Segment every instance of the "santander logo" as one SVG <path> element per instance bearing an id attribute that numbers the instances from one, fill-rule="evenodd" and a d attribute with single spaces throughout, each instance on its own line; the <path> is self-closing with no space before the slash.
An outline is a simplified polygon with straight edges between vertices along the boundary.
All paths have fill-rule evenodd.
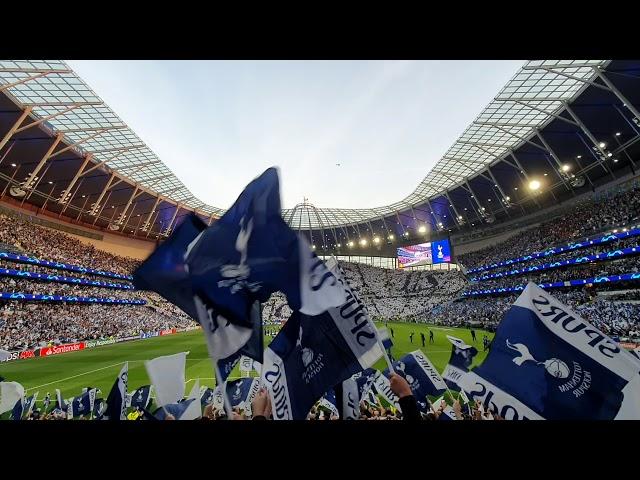
<path id="1" fill-rule="evenodd" d="M 47 356 L 64 353 L 75 351 L 83 350 L 85 347 L 85 342 L 76 343 L 72 344 L 55 346 L 48 347 L 44 347 L 40 349 L 40 356 Z"/>

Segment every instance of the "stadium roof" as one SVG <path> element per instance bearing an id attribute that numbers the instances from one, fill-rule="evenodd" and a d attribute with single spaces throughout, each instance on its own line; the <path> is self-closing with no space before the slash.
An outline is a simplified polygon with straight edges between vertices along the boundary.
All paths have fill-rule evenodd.
<path id="1" fill-rule="evenodd" d="M 339 241 L 339 230 L 348 235 L 349 228 L 358 235 L 390 233 L 393 229 L 398 235 L 427 223 L 429 230 L 459 229 L 473 220 L 491 223 L 517 205 L 525 213 L 528 203 L 540 204 L 539 192 L 509 195 L 515 186 L 531 180 L 541 163 L 525 157 L 532 148 L 542 154 L 550 175 L 545 190 L 551 192 L 559 186 L 574 194 L 582 177 L 592 186 L 593 164 L 603 162 L 599 156 L 608 155 L 585 124 L 598 119 L 581 119 L 570 106 L 589 89 L 601 96 L 591 101 L 592 106 L 628 109 L 616 123 L 628 124 L 637 115 L 633 101 L 627 102 L 611 78 L 603 74 L 610 71 L 611 60 L 537 60 L 527 62 L 467 128 L 409 196 L 393 204 L 366 209 L 317 208 L 306 203 L 283 211 L 283 217 L 293 228 L 308 232 L 321 231 L 324 239 L 335 246 Z M 0 90 L 20 110 L 22 122 L 8 106 L 2 113 L 10 114 L 4 124 L 0 121 L 0 158 L 19 140 L 26 140 L 31 127 L 38 126 L 54 139 L 54 147 L 28 173 L 27 177 L 8 180 L 8 172 L 1 178 L 19 187 L 35 200 L 37 190 L 49 205 L 71 203 L 76 199 L 72 187 L 82 182 L 82 192 L 90 181 L 84 178 L 87 172 L 101 173 L 101 181 L 81 198 L 95 195 L 94 204 L 75 206 L 80 218 L 87 213 L 114 229 L 125 231 L 134 212 L 143 217 L 133 231 L 168 233 L 179 218 L 190 211 L 195 211 L 211 222 L 225 211 L 198 200 L 144 142 L 62 61 L 0 61 Z M 583 160 L 572 172 L 588 174 L 573 180 L 562 171 L 564 160 L 556 141 L 541 132 L 559 121 L 566 135 L 575 134 L 595 147 L 594 158 Z M 77 174 L 71 167 L 59 180 L 69 180 L 59 197 L 47 198 L 41 181 L 56 156 L 68 151 L 84 161 Z M 119 217 L 103 218 L 105 194 L 119 183 L 130 188 L 121 203 L 111 206 L 119 209 Z M 637 62 L 614 62 L 621 66 L 612 70 L 637 71 Z M 461 190 L 472 199 L 477 191 L 476 200 L 464 207 L 458 202 Z M 154 208 L 143 207 L 141 203 L 154 201 Z M 63 168 L 59 161 L 50 173 Z M 490 184 L 490 192 L 477 182 Z M 155 215 L 161 210 L 169 210 L 170 214 Z M 514 179 L 513 170 L 521 172 Z M 505 164 L 510 175 L 504 175 Z M 483 205 L 477 200 L 485 196 Z"/>

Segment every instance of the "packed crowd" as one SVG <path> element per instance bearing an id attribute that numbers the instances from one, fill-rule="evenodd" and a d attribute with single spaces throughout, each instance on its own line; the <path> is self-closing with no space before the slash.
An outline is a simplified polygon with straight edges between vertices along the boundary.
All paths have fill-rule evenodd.
<path id="1" fill-rule="evenodd" d="M 24 350 L 54 344 L 72 343 L 85 340 L 105 338 L 120 338 L 139 335 L 143 332 L 157 331 L 167 329 L 193 326 L 193 321 L 185 315 L 181 316 L 168 316 L 154 309 L 148 307 L 121 305 L 75 304 L 55 304 L 27 303 L 10 301 L 0 304 L 0 349 L 9 350 Z"/>
<path id="2" fill-rule="evenodd" d="M 30 255 L 44 259 L 62 262 L 72 262 L 76 265 L 91 266 L 91 268 L 123 274 L 130 274 L 140 262 L 134 259 L 115 255 L 99 250 L 93 246 L 82 242 L 64 233 L 28 222 L 16 217 L 0 214 L 0 242 L 11 245 Z"/>
<path id="3" fill-rule="evenodd" d="M 606 198 L 584 201 L 568 212 L 547 222 L 518 233 L 505 241 L 480 250 L 461 255 L 458 260 L 468 269 L 476 268 L 496 262 L 518 257 L 524 255 L 538 252 L 555 245 L 563 245 L 571 240 L 575 240 L 593 235 L 611 228 L 615 228 L 637 223 L 640 219 L 640 186 L 636 185 L 631 189 Z"/>

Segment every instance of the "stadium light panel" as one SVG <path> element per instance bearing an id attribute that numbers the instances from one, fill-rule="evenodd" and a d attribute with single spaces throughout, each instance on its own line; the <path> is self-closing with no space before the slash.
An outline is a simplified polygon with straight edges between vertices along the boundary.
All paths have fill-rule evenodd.
<path id="1" fill-rule="evenodd" d="M 616 136 L 620 136 L 622 134 L 620 132 L 616 132 L 615 134 Z"/>
<path id="2" fill-rule="evenodd" d="M 563 164 L 561 168 L 563 172 L 568 172 L 571 168 L 572 167 L 568 164 Z"/>
<path id="3" fill-rule="evenodd" d="M 422 225 L 421 225 L 418 230 L 419 233 L 426 233 L 427 229 L 426 226 Z"/>
<path id="4" fill-rule="evenodd" d="M 361 241 L 359 242 L 362 247 L 365 247 L 367 244 L 368 243 L 366 239 L 362 238 L 364 239 L 359 240 Z"/>
<path id="5" fill-rule="evenodd" d="M 380 238 L 378 237 L 374 237 L 373 240 L 374 243 L 377 244 L 380 242 Z"/>
<path id="6" fill-rule="evenodd" d="M 16 167 L 17 165 L 15 163 L 11 163 L 11 167 Z"/>
<path id="7" fill-rule="evenodd" d="M 604 148 L 606 147 L 606 143 L 604 142 L 600 142 L 599 145 L 600 148 Z"/>
<path id="8" fill-rule="evenodd" d="M 532 180 L 529 184 L 529 189 L 533 191 L 535 191 L 539 190 L 541 186 L 541 182 L 537 180 Z"/>
<path id="9" fill-rule="evenodd" d="M 388 239 L 392 241 L 395 238 L 393 234 L 390 234 L 388 237 Z"/>

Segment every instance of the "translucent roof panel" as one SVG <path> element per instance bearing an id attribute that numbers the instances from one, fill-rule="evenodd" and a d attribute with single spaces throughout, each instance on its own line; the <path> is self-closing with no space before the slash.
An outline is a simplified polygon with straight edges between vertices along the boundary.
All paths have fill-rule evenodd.
<path id="1" fill-rule="evenodd" d="M 542 127 L 564 108 L 563 102 L 571 101 L 596 77 L 594 67 L 605 67 L 609 60 L 533 60 L 525 63 L 434 166 L 410 195 L 394 204 L 367 209 L 317 208 L 308 204 L 302 204 L 283 212 L 283 217 L 293 228 L 306 230 L 348 225 L 375 220 L 426 202 L 463 183 L 503 157 Z M 96 161 L 103 162 L 121 175 L 151 191 L 169 198 L 184 208 L 220 217 L 225 210 L 208 205 L 196 198 L 159 158 L 62 60 L 0 60 L 0 86 L 18 105 L 32 107 L 32 115 L 37 119 L 45 119 L 44 125 L 54 132 L 61 132 L 80 154 L 92 153 Z"/>

